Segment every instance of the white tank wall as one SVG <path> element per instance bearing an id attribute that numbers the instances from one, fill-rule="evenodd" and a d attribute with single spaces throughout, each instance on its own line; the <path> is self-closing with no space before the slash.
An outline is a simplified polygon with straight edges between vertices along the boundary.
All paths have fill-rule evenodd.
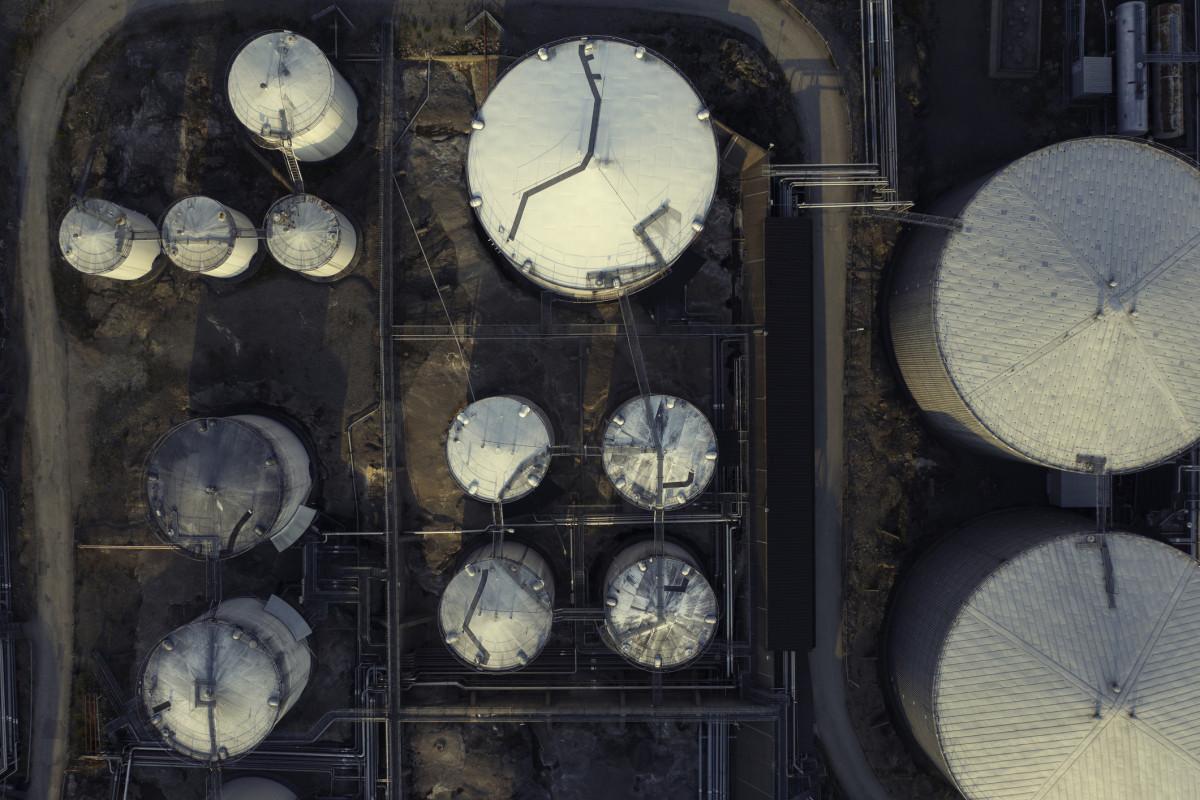
<path id="1" fill-rule="evenodd" d="M 312 656 L 303 640 L 297 640 L 284 622 L 266 610 L 266 604 L 257 598 L 242 597 L 222 602 L 214 615 L 218 618 L 239 626 L 252 635 L 266 651 L 272 653 L 286 684 L 286 695 L 280 698 L 278 718 L 282 718 L 296 703 L 306 687 L 311 672 Z"/>
<path id="2" fill-rule="evenodd" d="M 278 520 L 268 536 L 273 536 L 287 526 L 298 510 L 307 500 L 312 488 L 311 461 L 308 451 L 299 437 L 285 425 L 273 419 L 256 415 L 238 415 L 231 418 L 254 427 L 271 443 L 277 455 L 278 465 L 286 486 Z"/>
<path id="3" fill-rule="evenodd" d="M 324 278 L 336 276 L 349 267 L 353 260 L 357 250 L 358 240 L 356 228 L 340 210 L 334 209 L 339 225 L 339 243 L 337 248 L 326 265 L 317 269 L 300 273 L 307 276 Z"/>
<path id="4" fill-rule="evenodd" d="M 110 272 L 104 273 L 104 277 L 122 280 L 137 280 L 146 276 L 153 271 L 155 261 L 161 251 L 161 243 L 158 238 L 159 234 L 157 226 L 145 215 L 135 211 L 124 209 L 129 226 L 139 234 L 145 234 L 153 238 L 134 239 L 130 253 L 119 265 Z"/>
<path id="5" fill-rule="evenodd" d="M 297 160 L 309 162 L 320 161 L 335 156 L 347 146 L 356 132 L 358 108 L 357 98 L 349 84 L 331 64 L 335 88 L 330 104 L 316 126 L 293 138 L 292 147 Z"/>
<path id="6" fill-rule="evenodd" d="M 231 216 L 239 232 L 246 232 L 235 240 L 233 251 L 222 265 L 203 274 L 215 278 L 231 278 L 242 274 L 248 269 L 259 248 L 259 241 L 256 234 L 254 225 L 246 215 L 228 206 L 224 206 L 226 213 Z"/>

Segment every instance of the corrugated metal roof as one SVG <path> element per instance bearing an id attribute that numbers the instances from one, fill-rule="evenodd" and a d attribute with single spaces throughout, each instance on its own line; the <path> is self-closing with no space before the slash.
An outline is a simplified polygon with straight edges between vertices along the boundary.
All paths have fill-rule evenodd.
<path id="1" fill-rule="evenodd" d="M 1192 324 L 1200 295 L 1200 173 L 1185 161 L 1145 143 L 1092 137 L 1051 146 L 1017 161 L 988 180 L 962 212 L 964 230 L 949 235 L 942 257 L 935 292 L 937 341 L 955 385 L 972 412 L 996 437 L 1034 461 L 1069 470 L 1084 469 L 1083 457 L 1100 458 L 1108 471 L 1134 470 L 1171 456 L 1200 437 L 1200 330 Z"/>
<path id="2" fill-rule="evenodd" d="M 1200 685 L 1193 673 L 1200 656 L 1200 567 L 1181 553 L 1145 537 L 1112 533 L 1090 539 L 1084 534 L 1057 537 L 999 566 L 972 596 L 947 636 L 937 673 L 934 710 L 941 749 L 952 777 L 968 798 L 1107 800 L 1141 797 L 1163 800 L 1200 797 Z"/>

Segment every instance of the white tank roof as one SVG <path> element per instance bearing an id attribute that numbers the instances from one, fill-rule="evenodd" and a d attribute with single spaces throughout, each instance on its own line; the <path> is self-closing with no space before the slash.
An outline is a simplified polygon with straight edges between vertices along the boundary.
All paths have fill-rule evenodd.
<path id="1" fill-rule="evenodd" d="M 190 271 L 203 272 L 217 268 L 226 261 L 233 252 L 238 233 L 234 218 L 224 205 L 211 198 L 202 196 L 193 196 L 182 199 L 171 206 L 164 216 L 162 233 L 164 249 L 175 265 Z M 254 232 L 250 231 L 243 234 L 253 236 Z"/>
<path id="2" fill-rule="evenodd" d="M 227 84 L 229 100 L 235 114 L 246 127 L 270 142 L 296 137 L 319 123 L 334 97 L 335 87 L 334 69 L 320 48 L 308 39 L 290 31 L 271 31 L 250 40 L 236 55 L 230 67 Z"/>
<path id="3" fill-rule="evenodd" d="M 265 225 L 267 246 L 273 257 L 286 267 L 301 271 L 310 271 L 321 267 L 328 263 L 338 247 L 342 231 L 338 212 L 328 203 L 310 194 L 297 194 L 284 197 L 274 203 L 268 212 Z"/>
<path id="4" fill-rule="evenodd" d="M 254 777 L 236 779 L 223 785 L 221 789 L 221 800 L 298 800 L 297 795 L 285 786 L 269 779 Z"/>
<path id="5" fill-rule="evenodd" d="M 602 460 L 606 474 L 623 497 L 630 502 L 644 508 L 654 508 L 658 503 L 658 453 L 650 423 L 654 423 L 658 429 L 663 453 L 663 506 L 669 510 L 692 501 L 706 489 L 716 471 L 718 450 L 715 433 L 707 418 L 700 409 L 679 398 L 667 395 L 652 394 L 647 404 L 645 397 L 638 396 L 622 404 L 608 421 L 602 440 Z M 647 419 L 647 405 L 652 418 Z"/>
<path id="6" fill-rule="evenodd" d="M 544 559 L 525 545 L 506 540 L 497 553 L 490 544 L 473 551 L 465 566 L 453 577 L 443 593 L 439 606 L 439 624 L 445 642 L 460 659 L 483 670 L 500 671 L 520 668 L 538 655 L 545 646 L 552 628 L 554 588 L 552 576 Z"/>
<path id="7" fill-rule="evenodd" d="M 584 299 L 604 299 L 645 285 L 663 274 L 695 238 L 714 198 L 718 169 L 715 135 L 703 103 L 688 80 L 661 56 L 628 42 L 604 38 L 565 40 L 550 44 L 507 69 L 482 106 L 469 143 L 467 181 L 482 226 L 501 252 L 530 278 L 549 290 Z"/>
<path id="8" fill-rule="evenodd" d="M 718 619 L 716 596 L 711 586 L 683 549 L 670 543 L 664 543 L 662 555 L 656 555 L 653 541 L 647 541 L 633 545 L 620 553 L 608 571 L 605 590 L 605 617 L 606 633 L 616 650 L 629 660 L 641 666 L 654 669 L 670 669 L 679 667 L 699 656 L 714 636 Z M 663 592 L 659 600 L 660 575 Z"/>
<path id="9" fill-rule="evenodd" d="M 110 271 L 130 255 L 133 247 L 133 227 L 129 223 L 126 209 L 114 203 L 99 198 L 84 198 L 67 212 L 60 225 L 59 238 L 60 249 L 66 259 L 75 269 L 88 274 L 102 274 Z M 153 232 L 143 231 L 143 235 L 154 236 Z"/>
<path id="10" fill-rule="evenodd" d="M 1194 668 L 1200 661 L 1200 566 L 1176 549 L 1141 536 L 1114 532 L 1097 538 L 1082 518 L 1076 534 L 1062 535 L 1000 563 L 959 612 L 945 640 L 938 663 L 933 708 L 939 744 L 950 773 L 966 798 L 1123 800 L 1136 797 L 1182 800 L 1196 797 L 1200 779 L 1200 694 Z"/>
<path id="11" fill-rule="evenodd" d="M 1166 459 L 1200 438 L 1200 327 L 1193 325 L 1200 294 L 1200 170 L 1145 142 L 1091 137 L 1054 145 L 1018 160 L 990 177 L 962 211 L 963 230 L 948 234 L 933 288 L 937 343 L 952 381 L 970 411 L 1000 441 L 1033 461 L 1070 471 L 1087 468 L 1081 457 L 1103 458 L 1105 471 L 1134 470 Z"/>
<path id="12" fill-rule="evenodd" d="M 446 452 L 451 474 L 464 490 L 477 499 L 489 502 L 507 502 L 523 497 L 539 485 L 548 471 L 551 459 L 552 429 L 542 410 L 527 399 L 508 394 L 481 399 L 469 405 L 456 415 L 447 437 Z"/>

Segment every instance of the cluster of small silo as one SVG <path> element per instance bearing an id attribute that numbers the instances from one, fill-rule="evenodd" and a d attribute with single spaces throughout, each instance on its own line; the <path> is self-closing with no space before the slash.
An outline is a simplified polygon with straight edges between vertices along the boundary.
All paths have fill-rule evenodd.
<path id="1" fill-rule="evenodd" d="M 212 611 L 170 633 L 152 648 L 144 663 L 138 689 L 145 720 L 167 746 L 185 758 L 216 764 L 243 756 L 259 745 L 297 701 L 308 683 L 312 658 L 305 641 L 311 631 L 302 617 L 288 604 L 273 595 L 266 603 L 248 596 L 224 601 Z"/>
<path id="2" fill-rule="evenodd" d="M 1037 510 L 998 513 L 972 522 L 929 550 L 902 580 L 893 606 L 888 655 L 893 693 L 915 742 L 965 798 L 1077 798 L 1116 800 L 1133 797 L 1193 798 L 1200 783 L 1200 742 L 1195 727 L 1200 701 L 1190 670 L 1200 657 L 1200 566 L 1183 552 L 1144 536 L 1119 532 L 1096 533 L 1093 521 L 1059 510 Z"/>
<path id="3" fill-rule="evenodd" d="M 698 235 L 715 196 L 718 168 L 716 141 L 709 114 L 693 86 L 668 60 L 644 47 L 612 38 L 565 39 L 546 45 L 509 67 L 491 91 L 472 124 L 466 174 L 471 204 L 483 229 L 508 262 L 539 287 L 579 300 L 606 300 L 646 286 L 663 276 Z"/>
<path id="4" fill-rule="evenodd" d="M 70 265 L 83 273 L 133 281 L 151 274 L 156 257 L 163 251 L 178 268 L 218 279 L 233 279 L 246 273 L 259 252 L 259 239 L 265 239 L 268 253 L 283 267 L 315 280 L 331 280 L 347 272 L 358 253 L 359 235 L 347 215 L 327 202 L 298 188 L 297 193 L 281 198 L 269 208 L 261 229 L 254 226 L 247 215 L 205 195 L 186 197 L 168 207 L 158 228 L 145 216 L 104 200 L 88 199 L 75 202 L 60 225 L 60 249 Z M 349 144 L 357 127 L 357 100 L 350 86 L 313 42 L 290 31 L 272 31 L 251 39 L 236 54 L 227 73 L 227 93 L 233 113 L 260 145 L 284 151 L 297 161 L 320 161 L 338 154 Z"/>

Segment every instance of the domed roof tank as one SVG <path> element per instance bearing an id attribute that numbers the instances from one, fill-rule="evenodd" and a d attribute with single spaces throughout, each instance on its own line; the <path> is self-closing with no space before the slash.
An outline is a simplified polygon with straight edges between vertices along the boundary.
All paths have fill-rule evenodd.
<path id="1" fill-rule="evenodd" d="M 456 415 L 447 437 L 446 454 L 451 474 L 463 489 L 474 498 L 487 502 L 509 502 L 528 495 L 541 483 L 550 467 L 553 430 L 544 412 L 530 400 L 513 395 L 500 395 L 481 399 L 470 404 Z"/>
<path id="2" fill-rule="evenodd" d="M 81 200 L 69 209 L 60 223 L 59 236 L 60 251 L 67 262 L 79 272 L 117 280 L 132 281 L 148 276 L 153 270 L 155 260 L 161 251 L 158 229 L 150 219 L 144 215 L 103 199 L 87 198 Z"/>
<path id="3" fill-rule="evenodd" d="M 232 278 L 244 273 L 259 250 L 257 232 L 252 222 L 242 213 L 205 196 L 191 196 L 176 202 L 164 214 L 162 222 L 163 249 L 174 264 L 182 269 L 203 274 L 213 278 Z"/>
<path id="4" fill-rule="evenodd" d="M 310 194 L 296 194 L 284 197 L 274 203 L 269 210 L 264 225 L 267 247 L 273 258 L 284 267 L 310 278 L 326 280 L 343 276 L 353 262 L 357 252 L 358 236 L 355 227 L 343 213 L 325 201 Z"/>

